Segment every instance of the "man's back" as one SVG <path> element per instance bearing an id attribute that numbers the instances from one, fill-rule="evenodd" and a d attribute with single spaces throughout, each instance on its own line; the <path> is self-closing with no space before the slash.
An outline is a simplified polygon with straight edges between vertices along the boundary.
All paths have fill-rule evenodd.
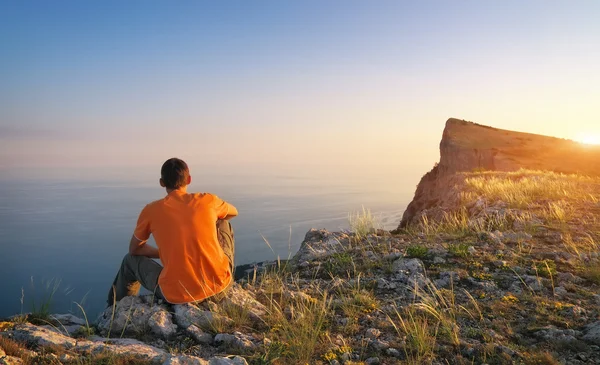
<path id="1" fill-rule="evenodd" d="M 164 266 L 158 281 L 162 294 L 172 304 L 199 301 L 222 291 L 231 283 L 232 277 L 230 260 L 224 252 L 219 243 L 215 226 L 217 220 L 227 217 L 235 208 L 212 194 L 189 194 L 175 189 L 164 198 L 148 204 L 141 212 L 134 234 L 137 239 L 144 242 L 152 233 L 158 247 L 160 258 Z"/>

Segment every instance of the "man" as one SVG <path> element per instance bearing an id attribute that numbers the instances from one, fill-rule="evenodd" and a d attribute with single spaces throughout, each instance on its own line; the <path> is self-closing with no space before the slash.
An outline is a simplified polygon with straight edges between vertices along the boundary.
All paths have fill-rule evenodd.
<path id="1" fill-rule="evenodd" d="M 191 182 L 188 166 L 184 161 L 172 157 L 162 165 L 161 172 L 160 185 L 166 189 L 167 196 L 145 206 L 141 212 L 129 246 L 129 252 L 124 258 L 120 269 L 109 292 L 108 299 L 108 306 L 128 295 L 137 295 L 140 284 L 160 298 L 172 304 L 179 304 L 199 301 L 223 292 L 231 284 L 233 276 L 234 243 L 233 232 L 228 219 L 237 216 L 237 209 L 232 205 L 211 194 L 205 193 L 187 193 L 187 187 Z M 146 244 L 152 233 L 159 249 Z M 163 267 L 151 258 L 160 258 Z"/>

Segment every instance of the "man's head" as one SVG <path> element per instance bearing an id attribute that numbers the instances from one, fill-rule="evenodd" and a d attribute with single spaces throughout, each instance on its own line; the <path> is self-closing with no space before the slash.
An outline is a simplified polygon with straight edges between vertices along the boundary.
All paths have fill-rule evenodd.
<path id="1" fill-rule="evenodd" d="M 170 190 L 181 189 L 179 188 L 185 187 L 191 183 L 191 177 L 189 173 L 189 169 L 187 165 L 183 160 L 176 158 L 171 158 L 164 162 L 161 168 L 161 172 L 160 185 Z"/>

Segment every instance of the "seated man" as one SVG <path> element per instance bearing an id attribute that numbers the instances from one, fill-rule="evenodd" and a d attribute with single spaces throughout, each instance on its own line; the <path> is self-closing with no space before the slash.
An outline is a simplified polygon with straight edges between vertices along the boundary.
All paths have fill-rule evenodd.
<path id="1" fill-rule="evenodd" d="M 120 269 L 109 292 L 108 299 L 108 306 L 128 295 L 137 295 L 140 284 L 160 298 L 172 304 L 179 304 L 199 301 L 222 292 L 233 282 L 234 242 L 232 227 L 227 219 L 234 217 L 239 213 L 235 207 L 214 195 L 206 193 L 187 193 L 187 187 L 191 182 L 188 166 L 183 160 L 172 158 L 164 163 L 161 169 L 160 185 L 166 188 L 167 197 L 146 205 L 141 212 L 129 246 L 129 253 L 124 258 Z M 151 233 L 154 237 L 158 249 L 146 244 Z M 163 267 L 151 258 L 160 258 Z"/>

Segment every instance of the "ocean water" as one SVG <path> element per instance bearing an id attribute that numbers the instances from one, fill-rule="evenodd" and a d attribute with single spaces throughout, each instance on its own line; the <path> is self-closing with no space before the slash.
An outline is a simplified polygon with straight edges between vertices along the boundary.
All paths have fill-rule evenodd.
<path id="1" fill-rule="evenodd" d="M 36 178 L 27 180 L 15 179 L 0 180 L 0 318 L 32 310 L 33 306 L 38 306 L 57 288 L 52 299 L 52 312 L 70 312 L 81 315 L 77 303 L 81 304 L 89 316 L 93 318 L 104 308 L 108 289 L 125 253 L 140 210 L 149 202 L 163 197 L 166 193 L 155 183 L 134 181 L 123 179 L 50 179 Z M 187 191 L 204 191 L 214 193 L 238 207 L 240 215 L 232 221 L 236 237 L 235 265 L 292 256 L 297 250 L 309 228 L 325 228 L 331 230 L 348 229 L 348 213 L 360 211 L 363 206 L 371 210 L 382 228 L 389 229 L 396 227 L 414 191 L 415 178 L 402 179 L 383 172 L 377 175 L 324 177 L 320 176 L 246 174 L 237 176 L 222 174 L 203 180 L 201 184 L 192 183 Z"/>

